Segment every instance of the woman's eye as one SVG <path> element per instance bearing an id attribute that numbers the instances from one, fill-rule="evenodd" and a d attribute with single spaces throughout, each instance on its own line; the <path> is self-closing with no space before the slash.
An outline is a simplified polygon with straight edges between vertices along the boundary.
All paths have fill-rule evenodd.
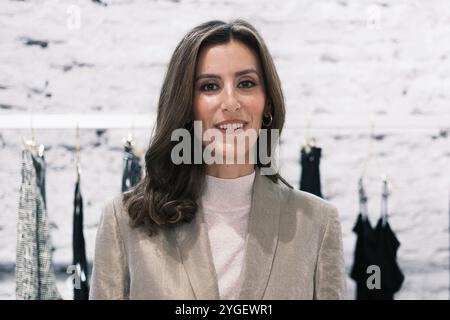
<path id="1" fill-rule="evenodd" d="M 200 91 L 210 91 L 218 89 L 218 88 L 217 84 L 213 83 L 208 83 L 201 85 L 200 89 L 202 90 Z"/>
<path id="2" fill-rule="evenodd" d="M 239 87 L 246 88 L 250 88 L 254 86 L 255 86 L 255 82 L 248 80 L 244 80 L 246 81 L 243 81 L 239 83 Z"/>

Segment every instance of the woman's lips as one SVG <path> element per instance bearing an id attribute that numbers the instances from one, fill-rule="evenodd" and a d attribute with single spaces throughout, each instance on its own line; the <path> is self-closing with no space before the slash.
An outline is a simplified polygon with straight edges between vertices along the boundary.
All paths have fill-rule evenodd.
<path id="1" fill-rule="evenodd" d="M 214 128 L 219 130 L 220 131 L 224 134 L 232 135 L 233 134 L 237 134 L 246 130 L 247 130 L 248 124 L 248 122 L 244 123 L 243 122 L 243 126 L 239 128 L 235 129 L 227 130 L 228 129 L 223 129 L 217 126 L 214 126 Z"/>

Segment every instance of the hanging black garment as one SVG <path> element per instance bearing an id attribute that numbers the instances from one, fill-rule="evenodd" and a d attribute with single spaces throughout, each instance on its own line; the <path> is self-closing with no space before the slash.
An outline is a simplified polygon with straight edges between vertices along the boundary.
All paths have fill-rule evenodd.
<path id="1" fill-rule="evenodd" d="M 381 273 L 381 290 L 372 290 L 372 300 L 394 300 L 394 295 L 400 288 L 404 280 L 404 276 L 397 263 L 396 258 L 397 251 L 400 245 L 400 243 L 391 228 L 388 222 L 383 223 L 383 218 L 380 218 L 374 231 L 374 236 L 376 243 L 376 255 L 377 259 L 376 264 L 380 267 Z"/>
<path id="2" fill-rule="evenodd" d="M 395 234 L 390 227 L 388 220 L 387 204 L 389 194 L 386 180 L 383 180 L 383 185 L 381 209 L 381 216 L 374 231 L 374 235 L 376 243 L 376 255 L 377 259 L 376 264 L 380 267 L 381 273 L 381 289 L 373 291 L 374 299 L 385 300 L 394 300 L 394 295 L 400 288 L 404 280 L 404 276 L 397 263 L 396 255 L 400 244 Z"/>
<path id="3" fill-rule="evenodd" d="M 354 263 L 350 274 L 351 278 L 355 280 L 356 284 L 356 300 L 365 300 L 370 299 L 371 290 L 368 289 L 367 284 L 367 280 L 368 276 L 367 271 L 368 266 L 375 264 L 376 260 L 374 249 L 375 245 L 375 241 L 372 227 L 368 218 L 367 207 L 367 198 L 361 179 L 359 182 L 359 204 L 360 208 L 357 220 L 353 229 L 353 232 L 357 235 L 357 239 L 354 254 Z"/>
<path id="4" fill-rule="evenodd" d="M 127 142 L 124 148 L 124 165 L 122 179 L 122 192 L 126 191 L 137 184 L 141 180 L 142 168 L 140 164 L 140 158 L 134 154 L 131 144 Z"/>
<path id="5" fill-rule="evenodd" d="M 89 296 L 88 271 L 85 248 L 85 242 L 83 232 L 83 201 L 80 189 L 80 176 L 78 176 L 75 188 L 73 223 L 73 264 L 76 268 L 75 276 L 77 277 L 74 284 L 74 300 L 88 300 Z"/>
<path id="6" fill-rule="evenodd" d="M 300 190 L 311 193 L 317 196 L 322 197 L 321 189 L 320 176 L 320 170 L 319 170 L 321 154 L 321 148 L 316 147 L 312 146 L 308 151 L 302 146 L 301 153 L 301 164 L 302 170 L 300 182 Z"/>
<path id="7" fill-rule="evenodd" d="M 374 265 L 376 261 L 375 250 L 374 252 L 375 242 L 373 230 L 367 216 L 364 216 L 360 213 L 353 229 L 357 236 L 357 240 L 354 255 L 354 263 L 350 274 L 351 278 L 355 280 L 356 284 L 356 300 L 367 300 L 371 298 L 371 290 L 368 289 L 367 284 L 367 277 L 368 279 L 367 269 L 370 265 Z"/>
<path id="8" fill-rule="evenodd" d="M 387 200 L 388 196 L 387 189 L 387 181 L 383 182 L 382 214 L 375 229 L 372 228 L 367 215 L 367 197 L 360 179 L 359 186 L 360 213 L 353 231 L 357 234 L 357 239 L 354 256 L 354 262 L 350 277 L 356 281 L 357 288 L 356 297 L 357 300 L 393 300 L 395 292 L 399 290 L 404 280 L 404 276 L 399 267 L 396 260 L 396 254 L 400 244 L 395 234 L 391 229 L 387 219 Z M 368 289 L 367 280 L 372 274 L 367 273 L 367 268 L 372 265 L 378 266 L 380 271 L 380 289 Z"/>

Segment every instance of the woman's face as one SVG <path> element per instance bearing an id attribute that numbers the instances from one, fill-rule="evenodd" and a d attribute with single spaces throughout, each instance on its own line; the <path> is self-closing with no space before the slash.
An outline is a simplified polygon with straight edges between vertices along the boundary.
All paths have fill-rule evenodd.
<path id="1" fill-rule="evenodd" d="M 222 141 L 216 141 L 222 145 L 215 149 L 222 149 L 225 155 L 230 146 L 235 146 L 234 137 L 244 134 L 248 130 L 254 130 L 257 136 L 261 127 L 265 101 L 265 95 L 264 82 L 258 58 L 250 48 L 238 41 L 233 40 L 224 44 L 212 45 L 204 48 L 199 55 L 196 69 L 194 102 L 193 104 L 195 120 L 201 120 L 203 133 L 209 129 L 218 129 L 222 135 Z M 249 147 L 255 142 L 253 141 L 245 145 L 245 153 L 247 154 Z M 204 146 L 209 143 L 203 141 Z"/>

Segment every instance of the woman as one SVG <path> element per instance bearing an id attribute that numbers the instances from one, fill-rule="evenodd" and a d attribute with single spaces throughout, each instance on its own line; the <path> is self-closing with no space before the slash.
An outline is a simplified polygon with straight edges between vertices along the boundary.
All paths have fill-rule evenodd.
<path id="1" fill-rule="evenodd" d="M 172 56 L 160 95 L 155 132 L 145 157 L 146 175 L 136 187 L 110 201 L 104 208 L 97 235 L 90 299 L 342 299 L 345 294 L 345 278 L 340 225 L 336 208 L 318 197 L 293 189 L 273 169 L 273 161 L 263 161 L 259 150 L 266 147 L 268 156 L 273 156 L 272 134 L 283 129 L 285 110 L 281 85 L 272 59 L 260 35 L 248 22 L 237 20 L 230 23 L 211 21 L 195 27 L 180 42 Z M 172 135 L 181 128 L 190 135 L 189 148 L 180 150 Z M 248 136 L 242 149 L 238 138 L 253 131 L 260 135 L 261 129 L 270 129 L 266 138 Z M 179 157 L 189 160 L 180 162 Z"/>

